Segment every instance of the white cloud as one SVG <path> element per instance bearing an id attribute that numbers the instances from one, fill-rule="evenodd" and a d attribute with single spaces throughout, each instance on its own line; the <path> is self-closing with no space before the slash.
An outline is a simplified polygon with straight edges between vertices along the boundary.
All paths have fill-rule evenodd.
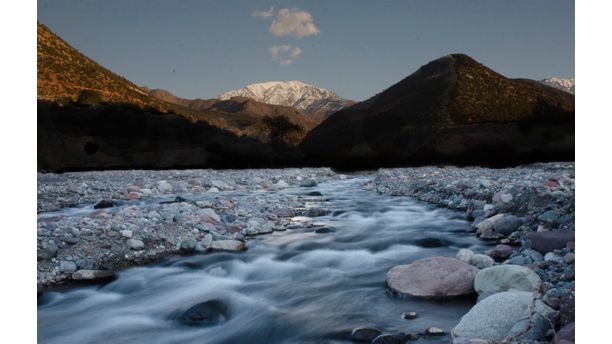
<path id="1" fill-rule="evenodd" d="M 252 16 L 258 17 L 263 19 L 267 19 L 273 16 L 274 16 L 274 6 L 271 6 L 269 10 L 265 11 L 261 10 L 256 10 L 252 12 Z"/>
<path id="2" fill-rule="evenodd" d="M 277 36 L 292 35 L 300 38 L 312 35 L 316 35 L 320 33 L 319 29 L 314 25 L 314 19 L 310 13 L 304 10 L 294 8 L 294 9 L 283 8 L 279 10 L 269 29 L 272 34 Z"/>
<path id="3" fill-rule="evenodd" d="M 295 58 L 296 58 L 301 54 L 302 50 L 298 47 L 293 46 L 286 44 L 282 45 L 275 45 L 270 48 L 270 52 L 273 60 L 280 60 L 280 65 L 288 65 L 294 62 Z"/>

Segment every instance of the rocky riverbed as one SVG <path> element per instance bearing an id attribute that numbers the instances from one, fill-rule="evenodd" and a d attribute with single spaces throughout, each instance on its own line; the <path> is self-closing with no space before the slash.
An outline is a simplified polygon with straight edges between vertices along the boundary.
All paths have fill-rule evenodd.
<path id="1" fill-rule="evenodd" d="M 542 337 L 561 343 L 573 343 L 575 292 L 575 178 L 574 163 L 546 163 L 503 169 L 436 167 L 380 170 L 374 180 L 363 186 L 380 194 L 393 196 L 408 195 L 419 200 L 458 210 L 465 211 L 465 219 L 472 221 L 471 228 L 481 241 L 495 243 L 494 247 L 483 252 L 461 249 L 455 259 L 482 269 L 474 278 L 474 286 L 479 295 L 479 300 L 485 300 L 467 314 L 454 331 L 458 343 L 470 343 L 464 336 L 491 341 L 518 342 L 531 342 Z M 528 314 L 530 321 L 521 328 L 491 326 L 508 321 L 512 314 L 520 319 Z M 521 302 L 533 308 L 527 313 L 505 308 L 500 305 Z M 505 294 L 509 291 L 527 291 L 533 294 Z M 489 332 L 480 332 L 474 328 L 496 328 Z M 535 321 L 533 314 L 547 316 Z M 535 312 L 536 308 L 549 310 L 545 312 Z"/>
<path id="2" fill-rule="evenodd" d="M 248 236 L 284 230 L 304 221 L 303 215 L 314 217 L 326 214 L 326 209 L 306 206 L 309 199 L 322 196 L 316 192 L 309 196 L 308 189 L 324 181 L 347 178 L 328 169 L 286 169 L 282 170 L 244 170 L 112 171 L 38 175 L 38 277 L 39 289 L 57 285 L 73 279 L 73 274 L 78 271 L 114 270 L 129 266 L 153 262 L 170 254 L 204 253 L 209 250 L 240 251 L 246 249 Z M 281 192 L 291 186 L 302 188 L 306 191 L 300 195 Z M 95 274 L 87 274 L 95 280 Z"/>
<path id="3" fill-rule="evenodd" d="M 469 281 L 463 279 L 454 284 L 453 295 L 442 295 L 449 290 L 438 284 L 433 291 L 398 280 L 386 282 L 393 295 L 404 290 L 425 295 L 430 292 L 443 297 L 477 292 L 479 296 L 478 303 L 468 312 L 454 329 L 428 329 L 422 334 L 435 336 L 438 330 L 452 334 L 456 343 L 480 343 L 488 341 L 525 342 L 573 340 L 574 302 L 574 163 L 547 163 L 504 169 L 433 167 L 390 169 L 346 175 L 327 169 L 134 171 L 110 171 L 38 175 L 38 289 L 47 289 L 73 281 L 97 281 L 113 279 L 115 271 L 131 266 L 155 262 L 168 255 L 204 253 L 210 251 L 240 251 L 249 248 L 249 240 L 257 235 L 308 227 L 322 233 L 331 229 L 315 220 L 331 211 L 325 207 L 325 195 L 315 190 L 318 184 L 362 177 L 361 188 L 384 197 L 409 196 L 417 200 L 464 212 L 470 229 L 484 245 L 456 249 L 452 270 L 445 265 L 448 259 L 412 262 L 418 266 L 400 265 L 391 277 L 403 276 L 396 271 L 419 271 L 426 275 L 428 264 L 436 264 L 436 271 L 455 270 L 458 263 L 465 264 Z M 505 327 L 487 326 L 498 330 L 485 332 L 474 325 L 495 314 L 524 317 L 526 308 L 529 322 L 517 327 L 518 320 Z M 387 334 L 376 343 L 390 343 L 399 338 L 410 339 L 406 334 Z M 435 245 L 443 239 L 426 238 L 419 245 Z M 524 306 L 499 312 L 501 306 L 510 303 Z"/>

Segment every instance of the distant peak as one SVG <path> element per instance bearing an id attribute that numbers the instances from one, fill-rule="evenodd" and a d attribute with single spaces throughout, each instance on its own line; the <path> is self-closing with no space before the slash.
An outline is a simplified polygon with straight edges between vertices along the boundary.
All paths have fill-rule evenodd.
<path id="1" fill-rule="evenodd" d="M 286 81 L 269 81 L 250 84 L 242 88 L 233 90 L 221 94 L 216 98 L 223 101 L 237 96 L 250 98 L 265 103 L 277 105 L 291 106 L 309 115 L 322 114 L 326 116 L 346 106 L 353 104 L 352 101 L 341 98 L 335 93 L 326 89 L 305 83 L 298 80 L 290 80 Z"/>

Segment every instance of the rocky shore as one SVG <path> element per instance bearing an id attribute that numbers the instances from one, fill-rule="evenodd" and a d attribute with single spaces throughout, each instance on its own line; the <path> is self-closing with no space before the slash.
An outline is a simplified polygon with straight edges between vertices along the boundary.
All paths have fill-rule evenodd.
<path id="1" fill-rule="evenodd" d="M 387 284 L 394 291 L 408 290 L 413 296 L 430 293 L 440 297 L 449 297 L 457 294 L 456 287 L 467 283 L 468 287 L 461 290 L 464 294 L 478 292 L 479 301 L 452 331 L 455 343 L 484 343 L 488 342 L 517 343 L 539 343 L 542 338 L 555 343 L 574 343 L 575 267 L 575 180 L 574 163 L 545 163 L 504 169 L 432 167 L 380 170 L 374 180 L 364 186 L 379 193 L 392 196 L 407 195 L 423 201 L 454 209 L 465 211 L 465 218 L 472 222 L 471 228 L 480 239 L 491 243 L 491 249 L 478 253 L 464 248 L 458 252 L 455 260 L 449 263 L 422 261 L 396 267 L 387 274 Z M 476 274 L 446 275 L 448 280 L 411 279 L 415 274 L 398 275 L 397 270 L 424 272 L 435 265 L 438 271 L 460 263 L 480 269 Z M 452 266 L 453 271 L 468 268 Z"/>
<path id="2" fill-rule="evenodd" d="M 304 214 L 313 217 L 324 214 L 326 210 L 305 204 L 314 199 L 321 199 L 321 194 L 309 192 L 309 188 L 327 180 L 346 178 L 327 169 L 284 169 L 280 170 L 248 170 L 114 171 L 38 175 L 38 280 L 39 290 L 74 280 L 95 280 L 112 278 L 112 271 L 130 266 L 153 262 L 166 255 L 201 253 L 211 250 L 239 251 L 247 248 L 247 238 L 259 234 L 281 231 L 298 224 L 303 226 Z M 304 189 L 298 194 L 276 192 L 290 187 Z"/>
<path id="3" fill-rule="evenodd" d="M 355 329 L 354 339 L 369 337 L 375 343 L 388 343 L 416 338 L 420 335 L 452 335 L 454 343 L 573 343 L 575 274 L 574 203 L 574 163 L 545 163 L 503 169 L 440 167 L 381 169 L 362 188 L 390 197 L 406 195 L 422 201 L 465 212 L 470 228 L 478 238 L 490 244 L 490 249 L 479 252 L 461 248 L 454 257 L 430 257 L 390 269 L 385 283 L 392 294 L 431 298 L 445 298 L 478 293 L 478 301 L 453 329 L 432 328 L 421 334 L 383 334 L 377 329 Z M 72 281 L 99 281 L 112 279 L 116 270 L 130 266 L 154 262 L 167 255 L 202 253 L 215 250 L 238 251 L 246 249 L 251 236 L 312 224 L 313 218 L 326 214 L 323 195 L 311 189 L 319 183 L 348 178 L 329 169 L 284 169 L 280 170 L 224 170 L 112 171 L 38 175 L 38 290 L 54 287 Z M 405 320 L 419 316 L 413 312 L 406 312 Z"/>

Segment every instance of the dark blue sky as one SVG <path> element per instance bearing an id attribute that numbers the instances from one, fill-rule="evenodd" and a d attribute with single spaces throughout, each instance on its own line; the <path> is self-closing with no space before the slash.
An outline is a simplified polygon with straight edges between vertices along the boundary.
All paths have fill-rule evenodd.
<path id="1" fill-rule="evenodd" d="M 379 92 L 413 72 L 428 61 L 453 52 L 463 52 L 506 76 L 539 79 L 552 76 L 574 77 L 574 2 L 563 0 L 536 0 L 514 1 L 499 0 L 413 1 L 309 1 L 107 0 L 38 0 L 38 19 L 73 46 L 102 65 L 140 85 L 167 89 L 179 96 L 189 98 L 211 98 L 222 92 L 256 82 L 272 80 L 299 80 L 329 89 L 346 98 L 363 100 Z M 252 14 L 259 9 L 259 16 Z"/>

